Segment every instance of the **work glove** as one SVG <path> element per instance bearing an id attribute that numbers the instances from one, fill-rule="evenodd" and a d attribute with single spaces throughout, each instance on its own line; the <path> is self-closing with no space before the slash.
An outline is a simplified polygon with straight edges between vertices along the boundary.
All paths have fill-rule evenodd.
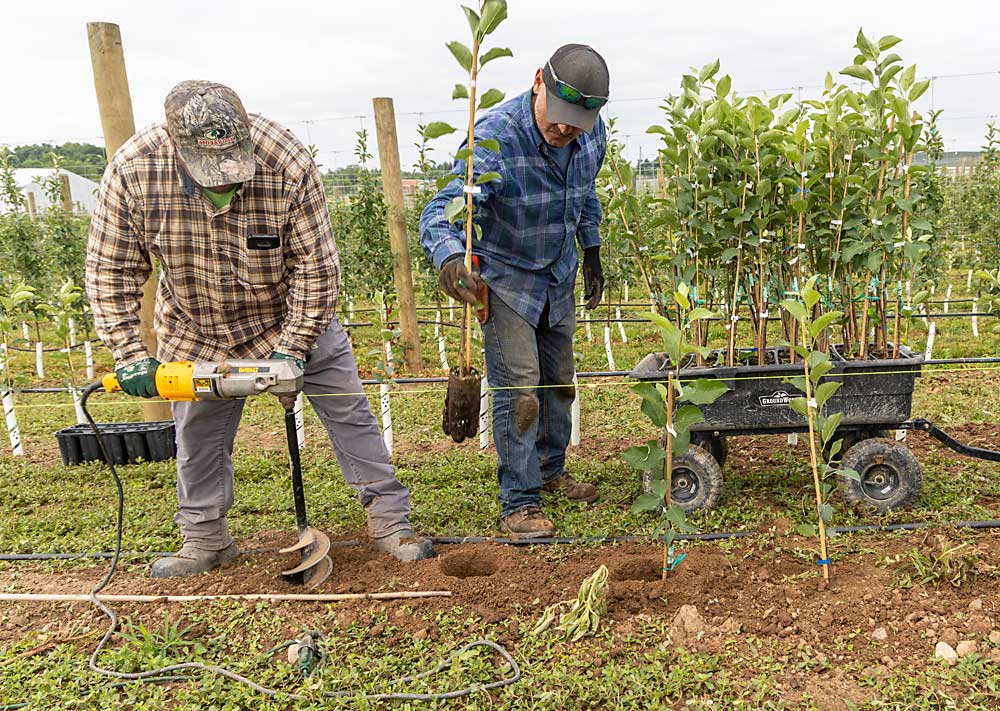
<path id="1" fill-rule="evenodd" d="M 583 265 L 584 289 L 584 297 L 586 301 L 586 309 L 591 310 L 597 307 L 601 300 L 603 294 L 604 284 L 603 270 L 600 258 L 600 246 L 594 246 L 584 250 Z"/>
<path id="2" fill-rule="evenodd" d="M 294 362 L 300 370 L 304 372 L 306 363 L 304 359 L 284 353 L 275 351 L 270 355 L 270 359 L 279 360 L 290 360 Z M 298 394 L 282 395 L 278 396 L 279 401 L 286 410 L 290 410 L 294 408 L 297 395 Z"/>
<path id="3" fill-rule="evenodd" d="M 455 254 L 445 260 L 439 274 L 439 285 L 443 292 L 453 298 L 473 305 L 479 302 L 478 296 L 481 290 L 485 288 L 485 283 L 475 268 L 471 272 L 465 269 L 463 254 Z"/>
<path id="4" fill-rule="evenodd" d="M 150 398 L 158 396 L 155 380 L 155 374 L 160 362 L 154 358 L 148 357 L 144 359 L 123 367 L 116 369 L 116 378 L 123 391 L 129 395 L 136 397 Z"/>

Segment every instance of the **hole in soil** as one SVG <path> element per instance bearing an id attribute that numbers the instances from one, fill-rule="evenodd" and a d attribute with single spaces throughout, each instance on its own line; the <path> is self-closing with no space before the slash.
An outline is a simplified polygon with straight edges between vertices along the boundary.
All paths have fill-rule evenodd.
<path id="1" fill-rule="evenodd" d="M 441 572 L 450 577 L 463 578 L 474 577 L 487 577 L 493 575 L 498 569 L 498 565 L 495 559 L 478 554 L 474 550 L 454 553 L 440 559 Z"/>
<path id="2" fill-rule="evenodd" d="M 632 558 L 619 563 L 611 572 L 611 579 L 621 581 L 655 581 L 661 579 L 662 567 L 662 562 L 655 559 L 645 558 Z"/>

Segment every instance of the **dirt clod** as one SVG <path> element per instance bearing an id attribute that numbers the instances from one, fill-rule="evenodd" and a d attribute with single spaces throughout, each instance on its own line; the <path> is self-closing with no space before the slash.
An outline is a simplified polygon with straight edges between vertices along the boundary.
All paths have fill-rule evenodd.
<path id="1" fill-rule="evenodd" d="M 949 663 L 953 663 L 957 661 L 958 655 L 955 649 L 951 647 L 948 643 L 941 641 L 936 644 L 934 656 L 937 658 Z"/>

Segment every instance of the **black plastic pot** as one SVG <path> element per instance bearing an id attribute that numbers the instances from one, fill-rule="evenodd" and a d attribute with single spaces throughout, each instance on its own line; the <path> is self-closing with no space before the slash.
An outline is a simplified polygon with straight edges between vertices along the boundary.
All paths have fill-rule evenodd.
<path id="1" fill-rule="evenodd" d="M 164 461 L 176 457 L 175 422 L 169 421 L 134 423 L 101 423 L 97 425 L 102 435 L 109 456 L 116 465 L 135 463 L 139 461 Z M 88 461 L 105 461 L 97 438 L 90 426 L 85 424 L 65 428 L 55 433 L 64 465 L 73 465 Z"/>

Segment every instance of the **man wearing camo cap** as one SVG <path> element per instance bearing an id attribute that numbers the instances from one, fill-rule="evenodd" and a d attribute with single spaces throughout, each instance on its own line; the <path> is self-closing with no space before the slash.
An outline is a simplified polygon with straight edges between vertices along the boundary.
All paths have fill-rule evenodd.
<path id="1" fill-rule="evenodd" d="M 155 397 L 154 373 L 160 361 L 221 361 L 227 359 L 292 359 L 304 370 L 306 395 L 340 395 L 310 399 L 327 431 L 346 482 L 354 488 L 368 515 L 368 529 L 377 546 L 401 560 L 417 560 L 434 554 L 430 541 L 413 537 L 408 491 L 398 480 L 369 404 L 362 391 L 350 343 L 335 314 L 340 278 L 338 255 L 320 175 L 308 151 L 286 128 L 258 115 L 247 115 L 238 96 L 228 87 L 209 81 L 184 81 L 172 89 L 165 101 L 166 121 L 141 130 L 116 152 L 102 179 L 88 239 L 86 286 L 98 333 L 114 356 L 119 383 L 129 395 Z M 153 577 L 189 575 L 209 570 L 239 555 L 228 530 L 227 515 L 234 501 L 232 450 L 244 402 L 237 400 L 171 403 L 176 426 L 179 510 L 175 517 L 185 540 L 180 551 L 153 564 Z M 139 335 L 140 289 L 151 273 L 152 256 L 161 266 L 154 321 L 159 353 L 149 354 Z"/>

